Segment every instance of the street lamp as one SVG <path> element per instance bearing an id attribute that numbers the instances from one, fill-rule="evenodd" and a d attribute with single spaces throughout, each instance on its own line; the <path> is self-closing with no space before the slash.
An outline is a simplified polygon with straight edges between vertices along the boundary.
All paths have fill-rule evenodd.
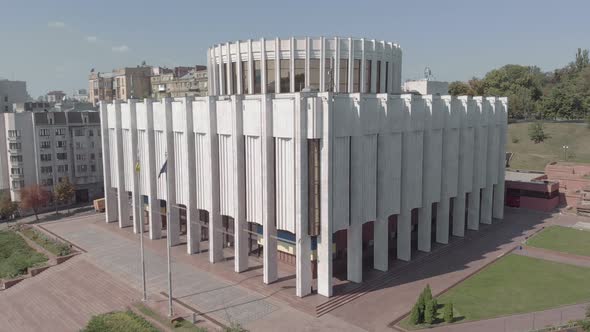
<path id="1" fill-rule="evenodd" d="M 567 161 L 567 151 L 569 148 L 569 146 L 565 145 L 562 146 L 562 147 L 564 151 L 564 160 Z"/>

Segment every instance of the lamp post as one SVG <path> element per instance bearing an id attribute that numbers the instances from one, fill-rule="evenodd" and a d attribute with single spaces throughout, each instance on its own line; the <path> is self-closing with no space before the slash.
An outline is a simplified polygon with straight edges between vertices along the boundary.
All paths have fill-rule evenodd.
<path id="1" fill-rule="evenodd" d="M 564 151 L 564 160 L 567 161 L 567 151 L 569 148 L 569 146 L 565 145 L 562 146 L 562 147 Z"/>

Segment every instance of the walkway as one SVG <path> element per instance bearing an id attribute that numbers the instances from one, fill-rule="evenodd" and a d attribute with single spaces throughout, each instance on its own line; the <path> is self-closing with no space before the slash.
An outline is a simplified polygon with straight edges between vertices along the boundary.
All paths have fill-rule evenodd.
<path id="1" fill-rule="evenodd" d="M 523 246 L 521 250 L 515 250 L 514 253 L 519 255 L 542 259 L 555 262 L 568 264 L 583 267 L 590 268 L 590 257 L 581 256 L 567 253 L 554 251 L 546 249 L 533 247 L 529 246 Z"/>
<path id="2" fill-rule="evenodd" d="M 78 331 L 85 326 L 88 320 L 94 315 L 115 310 L 120 310 L 137 300 L 139 293 L 131 289 L 126 285 L 86 260 L 79 255 L 62 264 L 51 268 L 32 278 L 27 279 L 8 289 L 0 292 L 0 331 L 11 332 L 15 331 L 24 332 L 30 332 Z"/>

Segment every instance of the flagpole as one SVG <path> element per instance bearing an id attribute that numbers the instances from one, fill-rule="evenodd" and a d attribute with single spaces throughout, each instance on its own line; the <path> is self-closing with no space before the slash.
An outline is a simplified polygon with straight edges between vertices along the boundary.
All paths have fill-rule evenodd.
<path id="1" fill-rule="evenodd" d="M 136 166 L 136 182 L 138 185 L 138 193 L 136 193 L 137 198 L 137 202 L 139 209 L 139 214 L 138 218 L 139 224 L 140 251 L 141 260 L 142 280 L 142 284 L 143 296 L 142 301 L 147 301 L 146 275 L 145 264 L 144 246 L 143 239 L 143 231 L 144 225 L 143 216 L 144 212 L 143 207 L 143 198 L 141 186 L 141 180 L 139 158 L 139 153 L 138 158 Z"/>
<path id="2" fill-rule="evenodd" d="M 166 195 L 167 203 L 166 215 L 167 237 L 167 258 L 168 280 L 168 316 L 171 317 L 173 316 L 172 300 L 172 283 L 171 260 L 171 211 L 172 205 L 170 201 L 170 183 L 168 174 L 167 169 L 167 158 L 165 162 L 166 172 L 166 189 L 167 197 Z"/>

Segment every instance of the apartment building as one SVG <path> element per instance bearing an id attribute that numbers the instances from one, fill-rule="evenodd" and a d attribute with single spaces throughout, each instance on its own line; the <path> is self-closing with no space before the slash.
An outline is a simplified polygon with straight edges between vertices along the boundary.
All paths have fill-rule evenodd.
<path id="1" fill-rule="evenodd" d="M 19 201 L 21 188 L 31 185 L 40 185 L 49 191 L 53 191 L 55 185 L 67 178 L 76 186 L 75 202 L 86 202 L 103 195 L 103 182 L 100 122 L 99 113 L 91 111 L 87 112 L 72 111 L 68 112 L 29 112 L 5 113 L 0 118 L 0 181 L 3 190 L 10 190 L 11 198 L 15 201 Z"/>
<path id="2" fill-rule="evenodd" d="M 103 73 L 91 71 L 89 78 L 89 99 L 95 106 L 100 101 L 111 102 L 115 100 L 126 100 L 132 98 L 146 98 L 151 96 L 151 86 L 150 79 L 152 71 L 152 67 L 143 65 L 135 67 L 127 67 L 114 70 L 109 73 Z"/>
<path id="3" fill-rule="evenodd" d="M 13 107 L 12 105 L 15 103 L 23 103 L 30 99 L 27 92 L 26 87 L 26 82 L 22 81 L 0 80 L 0 112 L 11 112 Z"/>
<path id="4" fill-rule="evenodd" d="M 152 93 L 152 97 L 158 99 L 168 97 L 206 96 L 208 92 L 208 85 L 207 70 L 205 66 L 197 66 L 193 67 L 177 67 L 172 70 L 160 70 L 158 75 L 151 76 Z"/>

